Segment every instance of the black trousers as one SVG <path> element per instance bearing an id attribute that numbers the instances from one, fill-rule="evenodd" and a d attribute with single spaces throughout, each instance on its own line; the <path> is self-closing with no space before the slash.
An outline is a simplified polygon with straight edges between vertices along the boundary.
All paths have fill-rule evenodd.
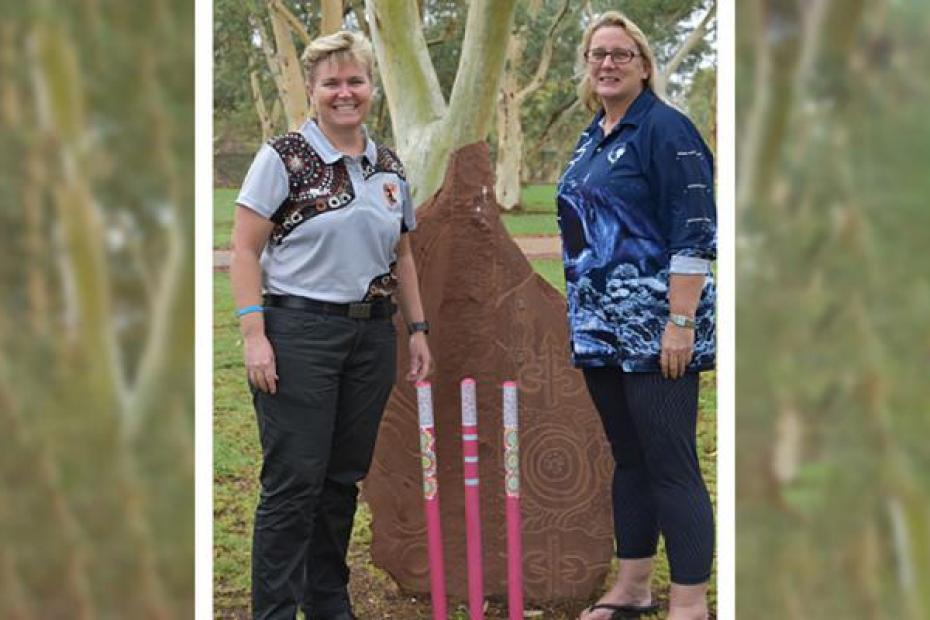
<path id="1" fill-rule="evenodd" d="M 660 373 L 625 373 L 617 368 L 586 368 L 583 372 L 593 401 L 600 415 L 616 463 L 612 489 L 614 523 L 618 557 L 628 559 L 647 558 L 655 556 L 660 530 L 665 539 L 672 583 L 686 585 L 700 584 L 710 579 L 714 546 L 714 526 L 712 506 L 700 470 L 696 447 L 699 375 L 691 372 L 676 380 L 664 379 Z"/>
<path id="2" fill-rule="evenodd" d="M 380 420 L 396 376 L 396 332 L 390 319 L 365 320 L 316 314 L 301 310 L 270 307 L 265 309 L 265 331 L 274 349 L 279 380 L 276 395 L 252 389 L 263 456 L 260 499 L 255 516 L 252 557 L 252 591 L 253 619 L 294 620 L 298 606 L 303 608 L 309 618 L 323 618 L 349 609 L 347 551 L 357 503 L 357 484 L 369 470 Z"/>

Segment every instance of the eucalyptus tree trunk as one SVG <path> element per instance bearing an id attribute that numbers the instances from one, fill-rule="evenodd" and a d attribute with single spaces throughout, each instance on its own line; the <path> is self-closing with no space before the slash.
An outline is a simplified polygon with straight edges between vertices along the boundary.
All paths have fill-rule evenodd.
<path id="1" fill-rule="evenodd" d="M 393 133 L 398 152 L 407 169 L 415 203 L 421 203 L 439 188 L 452 150 L 471 143 L 485 140 L 489 132 L 493 106 L 504 64 L 507 42 L 517 0 L 473 0 L 469 9 L 459 66 L 448 103 L 444 100 L 435 70 L 430 59 L 421 23 L 419 9 L 416 0 L 366 0 L 366 11 L 385 93 L 391 113 Z"/>
<path id="2" fill-rule="evenodd" d="M 344 12 L 343 0 L 322 0 L 322 15 L 320 32 L 322 36 L 333 33 L 341 29 L 343 24 L 343 10 Z"/>
<path id="3" fill-rule="evenodd" d="M 250 84 L 253 103 L 257 115 L 259 119 L 262 132 L 262 138 L 263 142 L 270 138 L 274 132 L 272 119 L 265 105 L 264 98 L 261 91 L 259 77 L 257 69 L 250 71 Z"/>
<path id="4" fill-rule="evenodd" d="M 498 141 L 495 175 L 495 190 L 498 201 L 503 209 L 510 210 L 520 205 L 524 135 L 521 116 L 522 100 L 519 96 L 519 87 L 516 68 L 521 62 L 525 42 L 519 33 L 514 33 L 508 43 L 507 60 L 507 69 L 504 74 L 496 112 Z"/>
<path id="5" fill-rule="evenodd" d="M 530 81 L 522 87 L 519 83 L 519 69 L 522 64 L 528 34 L 525 27 L 513 32 L 508 43 L 506 63 L 497 106 L 497 130 L 498 140 L 495 189 L 498 201 L 503 209 L 510 210 L 520 205 L 523 174 L 524 136 L 521 114 L 523 103 L 543 85 L 551 60 L 556 30 L 568 12 L 570 2 L 566 0 L 554 18 L 545 37 L 545 43 L 534 75 Z M 543 3 L 536 3 L 531 9 L 531 15 L 535 16 Z"/>
<path id="6" fill-rule="evenodd" d="M 288 129 L 296 129 L 307 117 L 309 108 L 303 74 L 297 50 L 292 37 L 293 32 L 305 42 L 310 41 L 306 31 L 280 0 L 265 0 L 272 27 L 273 44 L 259 18 L 253 15 L 250 20 L 252 27 L 258 32 L 263 53 L 272 76 L 283 108 Z"/>

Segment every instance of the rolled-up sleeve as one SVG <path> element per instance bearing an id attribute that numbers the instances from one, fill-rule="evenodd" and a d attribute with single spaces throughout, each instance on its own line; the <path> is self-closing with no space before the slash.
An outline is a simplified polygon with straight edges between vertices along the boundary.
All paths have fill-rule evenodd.
<path id="1" fill-rule="evenodd" d="M 414 230 L 416 226 L 415 207 L 408 181 L 401 181 L 402 209 L 402 215 L 403 217 L 401 226 L 402 234 Z"/>
<path id="2" fill-rule="evenodd" d="M 280 156 L 271 146 L 265 144 L 258 151 L 249 169 L 236 200 L 237 204 L 249 208 L 268 220 L 288 196 L 288 178 L 286 170 Z"/>
<path id="3" fill-rule="evenodd" d="M 665 220 L 670 258 L 670 272 L 684 274 L 707 273 L 712 260 L 716 259 L 716 210 L 714 196 L 713 157 L 694 126 L 685 116 L 674 111 L 655 126 L 655 140 L 651 160 L 651 176 L 657 192 L 661 220 Z"/>

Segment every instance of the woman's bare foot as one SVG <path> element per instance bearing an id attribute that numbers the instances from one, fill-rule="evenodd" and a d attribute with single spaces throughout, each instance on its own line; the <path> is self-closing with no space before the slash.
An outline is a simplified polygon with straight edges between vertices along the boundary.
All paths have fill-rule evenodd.
<path id="1" fill-rule="evenodd" d="M 652 602 L 650 585 L 653 563 L 652 557 L 642 559 L 621 559 L 616 582 L 611 589 L 602 596 L 595 605 L 605 604 L 620 605 L 649 606 Z M 588 608 L 581 613 L 578 620 L 609 620 L 615 611 L 608 609 L 594 609 Z"/>

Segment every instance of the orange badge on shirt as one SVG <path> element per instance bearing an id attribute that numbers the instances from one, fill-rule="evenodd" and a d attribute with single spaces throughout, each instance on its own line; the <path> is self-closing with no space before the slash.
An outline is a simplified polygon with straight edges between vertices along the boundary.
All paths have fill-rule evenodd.
<path id="1" fill-rule="evenodd" d="M 390 207 L 395 207 L 398 203 L 398 195 L 399 189 L 396 183 L 390 182 L 386 182 L 383 186 L 383 191 L 386 199 Z"/>

